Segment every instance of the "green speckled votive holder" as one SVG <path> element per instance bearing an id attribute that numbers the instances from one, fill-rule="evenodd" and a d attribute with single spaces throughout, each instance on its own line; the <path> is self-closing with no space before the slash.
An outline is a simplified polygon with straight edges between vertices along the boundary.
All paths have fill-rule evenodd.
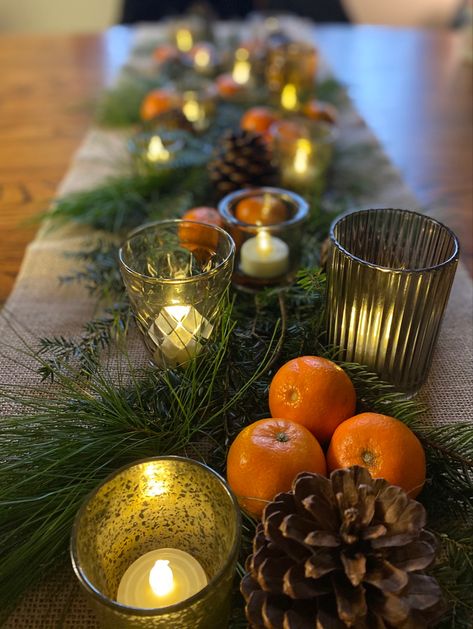
<path id="1" fill-rule="evenodd" d="M 222 478 L 208 467 L 195 461 L 178 457 L 159 457 L 140 461 L 119 470 L 110 476 L 87 498 L 77 514 L 72 531 L 71 556 L 74 570 L 102 626 L 111 629 L 145 628 L 162 629 L 222 629 L 227 626 L 230 612 L 232 586 L 239 548 L 241 525 L 239 508 L 233 495 Z M 193 596 L 171 606 L 149 609 L 142 609 L 121 604 L 116 601 L 118 587 L 127 568 L 145 553 L 161 548 L 175 548 L 189 553 L 200 563 L 208 579 L 208 584 Z"/>

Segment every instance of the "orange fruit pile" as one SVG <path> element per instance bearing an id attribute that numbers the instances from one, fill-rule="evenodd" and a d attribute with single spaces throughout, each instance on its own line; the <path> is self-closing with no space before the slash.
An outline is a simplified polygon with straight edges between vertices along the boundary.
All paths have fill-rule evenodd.
<path id="1" fill-rule="evenodd" d="M 271 383 L 269 391 L 269 408 L 273 417 L 283 417 L 302 424 L 311 431 L 320 442 L 328 442 L 338 424 L 354 415 L 356 405 L 356 394 L 353 384 L 343 369 L 331 361 L 317 356 L 302 356 L 289 361 L 278 370 Z"/>
<path id="2" fill-rule="evenodd" d="M 289 490 L 295 476 L 301 471 L 309 471 L 326 475 L 326 464 L 324 454 L 318 442 L 306 428 L 290 420 L 269 418 L 257 421 L 243 429 L 237 436 L 229 449 L 227 461 L 227 478 L 230 486 L 237 496 L 240 504 L 246 511 L 255 516 L 260 517 L 265 506 L 278 493 Z"/>
<path id="3" fill-rule="evenodd" d="M 229 449 L 227 464 L 227 478 L 241 505 L 246 511 L 257 517 L 261 516 L 265 505 L 279 493 L 289 490 L 293 480 L 299 472 L 306 471 L 324 474 L 326 463 L 329 472 L 339 468 L 357 465 L 367 468 L 374 478 L 383 478 L 393 485 L 399 485 L 413 499 L 422 490 L 426 476 L 425 450 L 416 435 L 403 423 L 395 418 L 377 413 L 362 413 L 355 416 L 356 396 L 352 382 L 344 371 L 332 361 L 316 356 L 302 356 L 289 361 L 276 372 L 269 388 L 269 406 L 273 418 L 261 420 L 249 425 L 239 433 Z M 328 444 L 326 458 L 318 442 Z"/>
<path id="4" fill-rule="evenodd" d="M 368 469 L 374 478 L 383 478 L 392 484 L 402 487 L 412 499 L 418 495 L 424 484 L 426 475 L 426 463 L 424 449 L 416 435 L 402 422 L 392 417 L 376 413 L 367 412 L 355 416 L 340 424 L 333 434 L 327 454 L 327 462 L 329 471 L 358 464 Z"/>

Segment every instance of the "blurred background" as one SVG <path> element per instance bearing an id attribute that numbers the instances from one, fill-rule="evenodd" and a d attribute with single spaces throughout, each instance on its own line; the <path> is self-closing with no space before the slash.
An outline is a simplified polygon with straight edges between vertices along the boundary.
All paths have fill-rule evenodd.
<path id="1" fill-rule="evenodd" d="M 238 0 L 215 0 L 208 2 L 216 14 L 222 17 L 240 16 L 252 10 L 290 10 L 322 22 L 340 22 L 347 21 L 372 24 L 386 24 L 402 26 L 455 27 L 464 25 L 471 16 L 471 0 L 397 0 L 393 1 L 367 0 Z M 183 11 L 189 3 L 183 0 L 0 0 L 0 33 L 28 32 L 47 33 L 66 33 L 97 32 L 119 22 L 132 23 L 137 21 L 157 19 L 164 15 Z"/>

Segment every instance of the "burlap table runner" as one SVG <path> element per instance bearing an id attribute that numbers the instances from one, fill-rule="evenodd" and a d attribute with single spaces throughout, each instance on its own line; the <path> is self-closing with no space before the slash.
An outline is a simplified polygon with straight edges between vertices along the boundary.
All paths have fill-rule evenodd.
<path id="1" fill-rule="evenodd" d="M 23 367 L 16 363 L 22 344 L 18 334 L 32 344 L 41 336 L 63 335 L 69 337 L 80 334 L 81 326 L 94 315 L 96 304 L 78 284 L 59 284 L 58 277 L 66 273 L 77 264 L 63 254 L 81 248 L 91 235 L 83 229 L 70 225 L 55 231 L 45 226 L 28 248 L 14 289 L 0 320 L 0 340 L 1 346 L 0 383 L 26 386 L 39 383 L 39 378 L 34 371 L 27 370 L 32 361 L 22 356 Z M 430 407 L 424 421 L 443 423 L 471 418 L 473 403 L 473 341 L 472 326 L 473 284 L 461 264 L 458 269 L 434 358 L 430 376 L 419 397 Z M 27 594 L 5 624 L 5 628 L 51 629 L 60 626 L 86 629 L 98 627 L 69 568 L 65 567 L 55 575 L 45 577 L 45 582 Z M 378 183 L 359 207 L 393 207 L 416 209 L 418 204 L 366 125 L 350 104 L 342 114 L 340 122 L 341 140 L 347 147 L 364 142 L 376 149 L 370 152 L 370 159 L 352 164 L 360 173 L 360 178 L 367 172 L 378 172 Z M 92 129 L 84 139 L 59 190 L 58 195 L 92 187 L 107 177 L 127 168 L 126 133 Z M 287 20 L 284 27 L 301 38 L 311 39 L 313 30 L 306 21 Z M 140 27 L 136 33 L 139 48 L 163 35 L 160 28 Z M 236 28 L 232 25 L 219 25 L 219 35 L 224 37 Z M 143 355 L 140 343 L 134 344 L 133 353 L 138 358 Z M 147 63 L 136 53 L 130 61 L 136 65 Z M 435 216 L 435 211 L 423 210 Z"/>

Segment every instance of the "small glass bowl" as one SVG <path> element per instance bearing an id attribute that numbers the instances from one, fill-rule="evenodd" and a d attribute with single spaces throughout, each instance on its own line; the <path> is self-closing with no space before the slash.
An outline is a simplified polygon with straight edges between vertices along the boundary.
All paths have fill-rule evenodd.
<path id="1" fill-rule="evenodd" d="M 303 225 L 308 216 L 309 207 L 306 201 L 295 193 L 284 189 L 269 187 L 249 188 L 236 191 L 224 197 L 219 204 L 219 211 L 224 221 L 224 227 L 235 241 L 236 249 L 234 272 L 232 280 L 235 286 L 252 291 L 269 286 L 286 285 L 292 283 L 299 267 L 300 255 L 300 245 Z M 284 208 L 285 216 L 283 221 L 266 224 L 259 222 L 245 222 L 237 217 L 239 205 L 242 201 L 254 197 L 261 197 Z"/>

